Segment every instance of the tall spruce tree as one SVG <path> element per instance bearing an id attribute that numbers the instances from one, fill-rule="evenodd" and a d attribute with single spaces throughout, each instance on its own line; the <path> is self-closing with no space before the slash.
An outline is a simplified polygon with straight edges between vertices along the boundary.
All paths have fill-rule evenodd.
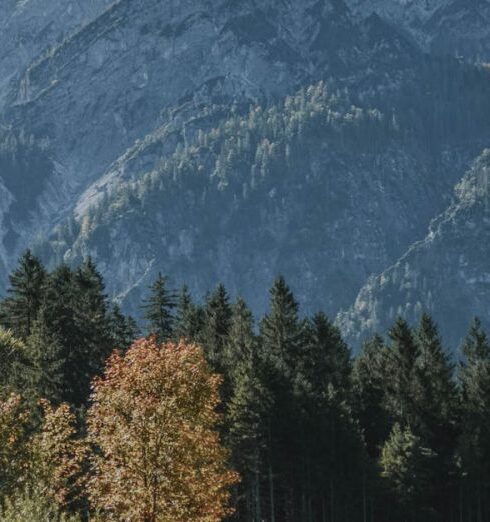
<path id="1" fill-rule="evenodd" d="M 44 317 L 44 311 L 42 307 L 38 318 L 34 324 L 31 334 L 26 342 L 25 355 L 25 362 L 23 376 L 23 385 L 24 395 L 33 401 L 45 399 L 55 404 L 62 402 L 65 379 L 65 361 L 63 353 L 63 347 L 57 334 L 51 331 Z"/>
<path id="2" fill-rule="evenodd" d="M 355 360 L 352 377 L 352 389 L 354 409 L 362 431 L 368 454 L 374 461 L 379 458 L 382 445 L 389 435 L 391 427 L 390 416 L 386 407 L 386 384 L 388 377 L 390 355 L 381 335 L 375 334 L 372 338 L 364 343 L 361 352 Z"/>
<path id="3" fill-rule="evenodd" d="M 176 299 L 173 291 L 168 288 L 168 278 L 160 273 L 159 273 L 156 279 L 149 288 L 150 292 L 148 297 L 143 304 L 144 317 L 148 323 L 148 329 L 150 333 L 155 334 L 160 342 L 166 341 L 172 337 L 174 322 L 174 311 L 176 304 Z"/>
<path id="4" fill-rule="evenodd" d="M 256 359 L 258 348 L 258 340 L 254 332 L 254 322 L 252 313 L 245 302 L 242 298 L 238 298 L 236 302 L 233 306 L 228 338 L 227 337 L 225 360 L 227 368 L 227 372 L 233 379 L 233 373 L 235 369 L 239 369 L 243 364 L 247 364 Z"/>
<path id="5" fill-rule="evenodd" d="M 195 304 L 189 291 L 188 287 L 184 285 L 181 290 L 177 302 L 175 326 L 174 336 L 177 340 L 182 339 L 186 339 L 190 341 L 196 341 L 199 337 L 203 327 L 204 313 L 201 307 Z"/>
<path id="6" fill-rule="evenodd" d="M 90 383 L 93 377 L 101 371 L 108 355 L 112 349 L 112 344 L 108 308 L 102 279 L 91 259 L 87 261 L 75 271 L 64 265 L 60 266 L 49 276 L 43 303 L 44 312 L 41 319 L 44 324 L 46 335 L 55 336 L 62 347 L 62 357 L 64 361 L 64 383 L 62 393 L 62 399 L 78 406 L 86 401 L 90 392 Z"/>
<path id="7" fill-rule="evenodd" d="M 0 309 L 0 317 L 1 323 L 6 329 L 11 329 L 17 338 L 25 340 L 31 333 L 32 327 L 35 321 L 41 304 L 46 276 L 46 272 L 42 264 L 38 258 L 34 256 L 29 249 L 20 258 L 17 267 L 9 277 L 10 285 L 8 289 L 8 296 L 2 303 Z"/>
<path id="8" fill-rule="evenodd" d="M 296 461 L 292 456 L 285 458 L 288 453 L 296 452 L 295 435 L 297 433 L 296 406 L 293 389 L 296 376 L 296 366 L 298 362 L 304 337 L 304 324 L 299 317 L 299 306 L 284 278 L 280 276 L 275 281 L 270 291 L 270 311 L 262 320 L 260 324 L 261 348 L 261 357 L 265 378 L 273 406 L 267 417 L 268 441 L 267 449 L 269 492 L 269 511 L 268 515 L 270 520 L 279 520 L 293 516 L 293 510 L 291 493 L 294 488 Z"/>
<path id="9" fill-rule="evenodd" d="M 431 450 L 433 457 L 430 462 L 432 468 L 426 471 L 426 475 L 431 478 L 426 490 L 427 507 L 436 511 L 443 517 L 448 518 L 454 506 L 448 500 L 457 497 L 457 488 L 455 482 L 454 454 L 458 432 L 458 409 L 456 384 L 453 377 L 454 367 L 449 356 L 444 349 L 436 324 L 428 314 L 424 313 L 421 317 L 419 325 L 415 332 L 415 339 L 419 348 L 419 355 L 416 365 L 415 403 L 417 413 L 413 427 L 414 432 L 420 437 L 423 445 Z"/>
<path id="10" fill-rule="evenodd" d="M 286 282 L 284 277 L 280 276 L 275 281 L 270 291 L 270 312 L 261 320 L 260 329 L 262 344 L 263 356 L 272 373 L 281 379 L 290 379 L 296 363 L 300 355 L 301 345 L 304 338 L 304 326 L 299 317 L 299 306 Z"/>
<path id="11" fill-rule="evenodd" d="M 312 520 L 327 516 L 332 519 L 347 516 L 345 509 L 347 496 L 355 496 L 361 499 L 364 456 L 362 440 L 350 406 L 350 379 L 352 367 L 350 352 L 338 329 L 321 311 L 307 322 L 305 336 L 303 340 L 299 360 L 296 366 L 295 388 L 296 394 L 295 401 L 297 409 L 295 416 L 296 422 L 291 424 L 291 430 L 295 430 L 297 460 L 295 473 L 296 477 L 295 489 L 298 497 L 294 513 L 296 520 Z M 355 519 L 361 512 L 357 501 L 351 503 L 348 516 Z"/>
<path id="12" fill-rule="evenodd" d="M 461 494 L 461 510 L 467 513 L 468 519 L 482 522 L 490 518 L 490 445 L 490 418 L 488 414 L 490 410 L 490 342 L 486 334 L 483 330 L 479 319 L 475 319 L 465 340 L 462 347 L 463 360 L 459 370 L 459 377 L 461 385 L 461 421 L 462 431 L 459 444 L 459 454 L 461 461 L 461 472 L 463 478 Z"/>
<path id="13" fill-rule="evenodd" d="M 388 366 L 387 395 L 387 402 L 390 412 L 393 417 L 402 427 L 409 426 L 413 426 L 417 419 L 416 407 L 414 402 L 416 383 L 416 364 L 419 354 L 419 349 L 415 341 L 412 329 L 404 319 L 398 318 L 389 332 L 389 336 L 391 340 L 391 345 L 389 353 L 390 359 Z"/>
<path id="14" fill-rule="evenodd" d="M 127 350 L 140 334 L 139 328 L 136 322 L 131 316 L 125 316 L 121 311 L 119 305 L 113 303 L 110 314 L 110 334 L 113 347 L 123 350 Z"/>
<path id="15" fill-rule="evenodd" d="M 267 415 L 272 406 L 270 396 L 266 387 L 262 381 L 262 375 L 257 358 L 252 354 L 250 358 L 241 360 L 233 371 L 233 381 L 232 394 L 227 404 L 225 415 L 225 421 L 227 430 L 226 441 L 231 450 L 233 467 L 241 473 L 242 481 L 237 487 L 236 501 L 240 515 L 240 520 L 255 521 L 263 520 L 262 514 L 265 504 L 262 492 L 262 485 L 264 481 L 264 458 L 267 445 Z"/>
<path id="16" fill-rule="evenodd" d="M 224 285 L 220 284 L 207 299 L 204 311 L 204 322 L 200 337 L 208 361 L 212 368 L 219 373 L 226 374 L 227 365 L 226 361 L 227 353 L 227 344 L 230 331 L 232 315 L 232 309 L 229 301 L 229 297 Z"/>
<path id="17" fill-rule="evenodd" d="M 103 280 L 92 259 L 88 257 L 75 272 L 73 294 L 74 301 L 72 305 L 74 312 L 75 324 L 80 336 L 75 361 L 88 371 L 84 374 L 80 373 L 80 394 L 82 398 L 89 392 L 91 379 L 103 370 L 106 360 L 113 348 L 111 336 L 109 308 Z"/>
<path id="18" fill-rule="evenodd" d="M 313 393 L 319 396 L 323 395 L 330 385 L 340 392 L 347 394 L 349 389 L 352 366 L 350 349 L 344 341 L 339 330 L 327 317 L 324 313 L 320 312 L 309 321 L 305 330 L 305 338 L 301 348 L 300 365 L 301 370 L 308 383 L 309 387 Z"/>
<path id="19" fill-rule="evenodd" d="M 403 522 L 427 521 L 431 519 L 423 507 L 427 505 L 427 495 L 432 477 L 427 473 L 431 468 L 431 461 L 434 457 L 432 450 L 424 446 L 422 439 L 413 433 L 409 426 L 402 428 L 397 422 L 393 428 L 389 438 L 383 447 L 380 462 L 382 470 L 382 475 L 386 480 L 395 497 L 396 502 L 399 506 L 398 512 L 390 513 L 391 519 Z"/>

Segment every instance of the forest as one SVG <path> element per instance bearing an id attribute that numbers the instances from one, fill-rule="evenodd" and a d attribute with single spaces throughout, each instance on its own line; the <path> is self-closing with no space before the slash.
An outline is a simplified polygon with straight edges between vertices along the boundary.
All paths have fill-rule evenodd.
<path id="1" fill-rule="evenodd" d="M 9 290 L 0 307 L 0 520 L 33 521 L 132 520 L 146 522 L 168 521 L 327 522 L 482 522 L 490 519 L 490 340 L 475 317 L 457 359 L 449 355 L 434 320 L 425 312 L 415 326 L 398 317 L 390 329 L 365 342 L 360 353 L 353 354 L 337 327 L 322 311 L 305 317 L 286 281 L 281 275 L 271 284 L 268 313 L 256 320 L 242 298 L 233 302 L 222 284 L 199 301 L 184 287 L 176 290 L 167 276 L 158 274 L 141 305 L 142 321 L 127 316 L 105 295 L 104 282 L 91 258 L 76 266 L 61 265 L 49 271 L 33 253 L 26 251 L 11 274 Z"/>

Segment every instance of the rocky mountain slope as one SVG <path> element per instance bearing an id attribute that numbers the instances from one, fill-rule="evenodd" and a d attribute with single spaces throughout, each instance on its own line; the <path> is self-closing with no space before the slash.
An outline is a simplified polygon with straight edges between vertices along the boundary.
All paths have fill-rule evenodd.
<path id="1" fill-rule="evenodd" d="M 0 270 L 2 285 L 21 248 L 35 244 L 47 263 L 76 262 L 90 253 L 108 280 L 108 293 L 131 311 L 158 270 L 170 274 L 176 285 L 186 281 L 198 296 L 222 280 L 234 294 L 243 293 L 258 313 L 267 305 L 265 288 L 279 271 L 284 273 L 308 309 L 324 308 L 332 315 L 349 308 L 370 275 L 383 272 L 424 236 L 431 220 L 450 205 L 454 186 L 490 139 L 489 72 L 485 65 L 490 50 L 489 3 L 446 0 L 403 1 L 369 0 L 253 0 L 235 1 L 115 0 L 68 1 L 53 0 L 5 1 L 0 6 Z M 347 331 L 356 319 L 345 321 Z"/>
<path id="2" fill-rule="evenodd" d="M 423 311 L 429 311 L 444 327 L 445 339 L 455 350 L 462 341 L 462 335 L 468 327 L 468 318 L 472 315 L 479 316 L 486 328 L 490 327 L 490 266 L 488 259 L 490 240 L 490 150 L 486 149 L 455 189 L 455 200 L 448 209 L 434 219 L 426 237 L 413 245 L 396 263 L 381 274 L 370 279 L 360 292 L 352 308 L 338 315 L 338 322 L 353 344 L 358 345 L 359 341 L 376 331 L 385 331 L 398 314 L 415 322 Z"/>

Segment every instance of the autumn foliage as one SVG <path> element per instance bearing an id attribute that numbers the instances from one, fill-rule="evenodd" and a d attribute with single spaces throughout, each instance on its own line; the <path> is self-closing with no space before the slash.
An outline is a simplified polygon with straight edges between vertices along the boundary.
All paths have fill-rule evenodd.
<path id="1" fill-rule="evenodd" d="M 216 428 L 219 418 L 216 410 L 219 400 L 220 377 L 211 373 L 200 348 L 191 344 L 157 343 L 156 337 L 136 342 L 124 355 L 116 351 L 109 358 L 104 375 L 95 381 L 93 388 L 92 405 L 88 413 L 88 428 L 90 441 L 98 449 L 93 455 L 93 473 L 89 486 L 90 499 L 95 507 L 101 510 L 107 520 L 130 520 L 148 522 L 212 522 L 221 520 L 230 513 L 228 488 L 238 480 L 237 475 L 227 469 L 227 453 L 221 445 Z"/>
<path id="2" fill-rule="evenodd" d="M 0 402 L 0 494 L 7 494 L 16 488 L 21 481 L 28 463 L 27 438 L 30 417 L 28 412 L 22 403 L 22 399 L 19 395 L 13 394 L 6 399 Z"/>
<path id="3" fill-rule="evenodd" d="M 50 501 L 62 508 L 70 507 L 77 504 L 83 495 L 86 478 L 86 464 L 89 454 L 89 447 L 86 441 L 78 436 L 75 416 L 66 402 L 56 408 L 44 400 L 39 402 L 43 412 L 43 420 L 40 431 L 31 439 L 30 448 L 32 474 L 36 479 L 34 486 L 42 486 L 44 493 Z"/>

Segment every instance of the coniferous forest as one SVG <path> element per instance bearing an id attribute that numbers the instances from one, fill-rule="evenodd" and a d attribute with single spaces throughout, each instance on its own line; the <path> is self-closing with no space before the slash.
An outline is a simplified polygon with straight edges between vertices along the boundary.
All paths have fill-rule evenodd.
<path id="1" fill-rule="evenodd" d="M 1 303 L 0 502 L 1 520 L 132 520 L 144 522 L 198 520 L 341 522 L 485 521 L 490 519 L 490 341 L 475 318 L 456 360 L 448 355 L 435 322 L 425 313 L 414 326 L 399 317 L 389 331 L 366 342 L 359 354 L 352 354 L 335 325 L 321 312 L 305 318 L 285 279 L 279 276 L 271 285 L 269 312 L 256 322 L 243 299 L 233 302 L 222 284 L 198 303 L 185 287 L 177 291 L 163 274 L 153 282 L 141 307 L 145 321 L 139 324 L 107 300 L 102 278 L 90 258 L 75 268 L 62 265 L 50 271 L 28 250 L 11 275 L 8 294 Z"/>

